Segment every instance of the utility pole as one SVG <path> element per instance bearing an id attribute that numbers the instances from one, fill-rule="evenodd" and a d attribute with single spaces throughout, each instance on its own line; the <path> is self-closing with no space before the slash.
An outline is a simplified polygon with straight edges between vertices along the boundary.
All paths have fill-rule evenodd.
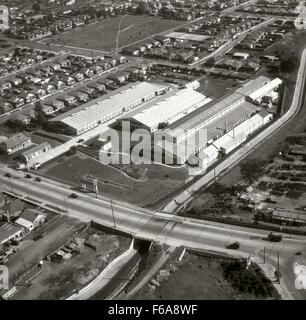
<path id="1" fill-rule="evenodd" d="M 264 257 L 263 261 L 264 259 L 264 263 L 265 265 L 266 252 L 266 248 L 264 246 Z"/>
<path id="2" fill-rule="evenodd" d="M 67 196 L 64 196 L 64 200 L 66 212 L 68 213 L 67 198 L 66 200 Z"/>
<path id="3" fill-rule="evenodd" d="M 110 199 L 111 208 L 113 220 L 114 226 L 115 229 L 116 227 L 116 225 L 114 212 L 112 200 Z"/>
<path id="4" fill-rule="evenodd" d="M 280 274 L 279 259 L 279 252 L 277 252 L 277 266 L 276 273 L 277 281 L 279 284 L 280 280 Z"/>
<path id="5" fill-rule="evenodd" d="M 12 193 L 14 193 L 13 185 L 12 180 L 10 175 L 10 181 Z"/>

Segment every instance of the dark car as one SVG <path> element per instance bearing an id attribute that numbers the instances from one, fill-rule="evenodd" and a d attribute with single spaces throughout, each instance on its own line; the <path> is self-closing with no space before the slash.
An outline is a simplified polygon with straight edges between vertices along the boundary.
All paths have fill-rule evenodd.
<path id="1" fill-rule="evenodd" d="M 273 232 L 270 232 L 267 238 L 268 238 L 269 241 L 274 242 L 280 242 L 282 239 L 282 235 L 271 233 Z"/>
<path id="2" fill-rule="evenodd" d="M 237 241 L 235 242 L 234 242 L 226 246 L 227 249 L 239 249 L 240 245 L 238 241 Z"/>
<path id="3" fill-rule="evenodd" d="M 69 198 L 77 199 L 78 197 L 78 195 L 74 193 L 71 193 L 69 196 Z"/>

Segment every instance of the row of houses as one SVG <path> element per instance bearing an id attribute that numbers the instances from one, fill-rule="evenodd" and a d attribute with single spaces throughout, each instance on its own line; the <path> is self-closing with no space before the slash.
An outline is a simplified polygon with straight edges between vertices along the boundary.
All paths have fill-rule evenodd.
<path id="1" fill-rule="evenodd" d="M 0 136 L 0 152 L 9 155 L 19 152 L 18 157 L 25 165 L 29 163 L 34 159 L 39 156 L 50 151 L 51 147 L 50 143 L 46 142 L 41 143 L 37 144 L 32 143 L 31 137 L 28 136 L 23 133 L 17 133 L 8 137 L 4 136 Z"/>
<path id="2" fill-rule="evenodd" d="M 119 71 L 113 74 L 109 74 L 107 77 L 98 79 L 93 82 L 89 83 L 82 87 L 78 87 L 76 91 L 72 91 L 64 95 L 58 97 L 54 99 L 40 103 L 41 110 L 44 114 L 49 116 L 53 116 L 60 111 L 62 112 L 66 107 L 70 108 L 72 107 L 74 108 L 81 105 L 89 102 L 92 100 L 99 99 L 100 96 L 106 94 L 110 91 L 115 90 L 127 84 L 140 80 L 142 81 L 147 79 L 147 69 L 150 67 L 147 65 L 141 65 L 127 68 L 123 71 Z"/>
<path id="3" fill-rule="evenodd" d="M 12 110 L 33 102 L 57 91 L 74 85 L 92 77 L 96 75 L 128 61 L 125 58 L 120 56 L 115 58 L 109 56 L 96 59 L 86 58 L 78 56 L 69 55 L 61 58 L 54 62 L 42 64 L 35 68 L 16 74 L 14 77 L 8 78 L 0 84 L 0 89 L 2 92 L 0 102 L 0 114 L 4 114 Z"/>
<path id="4" fill-rule="evenodd" d="M 288 31 L 288 29 L 280 28 L 279 27 L 273 28 L 268 27 L 253 32 L 245 37 L 245 39 L 238 44 L 237 43 L 236 48 L 249 49 L 264 50 L 276 42 L 282 39 Z"/>
<path id="5" fill-rule="evenodd" d="M 0 56 L 0 77 L 2 78 L 7 76 L 10 74 L 19 70 L 29 68 L 37 64 L 52 58 L 56 55 L 54 53 L 41 50 L 26 48 L 16 47 L 12 52 L 4 54 L 5 55 Z"/>

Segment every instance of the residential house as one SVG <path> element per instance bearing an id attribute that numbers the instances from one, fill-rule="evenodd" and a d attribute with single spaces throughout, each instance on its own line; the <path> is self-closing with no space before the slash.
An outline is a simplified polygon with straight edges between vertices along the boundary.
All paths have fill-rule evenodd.
<path id="1" fill-rule="evenodd" d="M 12 200 L 6 199 L 6 201 L 5 203 L 0 209 L 1 220 L 9 222 L 11 222 L 12 219 L 18 217 L 22 211 L 24 207 L 24 206 L 23 202 L 19 199 L 10 199 Z"/>
<path id="2" fill-rule="evenodd" d="M 46 219 L 46 215 L 41 212 L 41 211 L 33 209 L 25 209 L 21 214 L 19 218 L 15 221 L 16 224 L 21 226 L 22 227 L 23 227 L 26 232 L 30 232 L 36 228 L 43 225 L 44 224 Z"/>
<path id="3" fill-rule="evenodd" d="M 53 107 L 49 105 L 45 104 L 41 106 L 41 110 L 45 115 L 49 115 L 54 113 L 55 111 Z"/>
<path id="4" fill-rule="evenodd" d="M 14 109 L 14 108 L 13 104 L 7 101 L 0 100 L 0 114 L 4 114 Z"/>
<path id="5" fill-rule="evenodd" d="M 73 96 L 69 95 L 65 95 L 63 98 L 59 98 L 57 99 L 64 102 L 66 106 L 72 106 L 76 104 L 77 102 L 77 98 Z"/>
<path id="6" fill-rule="evenodd" d="M 41 155 L 51 150 L 51 145 L 47 142 L 45 142 L 38 145 L 34 146 L 23 152 L 22 152 L 21 156 L 23 160 L 27 163 L 32 162 L 30 161 Z"/>
<path id="7" fill-rule="evenodd" d="M 71 76 L 76 79 L 76 81 L 80 82 L 84 80 L 84 78 L 85 78 L 83 73 L 81 72 L 77 72 L 71 75 Z"/>
<path id="8" fill-rule="evenodd" d="M 90 68 L 85 67 L 81 69 L 80 72 L 86 76 L 86 77 L 90 78 L 94 76 L 95 72 L 94 70 Z"/>
<path id="9" fill-rule="evenodd" d="M 121 51 L 125 54 L 131 56 L 135 56 L 139 55 L 140 51 L 139 48 L 135 47 L 128 47 L 130 48 L 125 48 Z"/>
<path id="10" fill-rule="evenodd" d="M 5 140 L 0 143 L 0 151 L 1 151 L 7 154 L 11 154 L 29 147 L 32 143 L 31 138 L 22 133 L 18 133 L 4 139 Z"/>
<path id="11" fill-rule="evenodd" d="M 46 84 L 42 86 L 41 89 L 46 91 L 46 94 L 52 94 L 55 90 L 55 86 L 52 84 Z M 64 83 L 63 84 L 64 86 Z"/>
<path id="12" fill-rule="evenodd" d="M 16 77 L 15 77 L 10 80 L 10 81 L 12 85 L 16 87 L 22 84 L 23 82 L 22 78 Z"/>
<path id="13" fill-rule="evenodd" d="M 14 116 L 13 115 L 12 120 L 13 120 L 21 124 L 28 125 L 31 121 L 31 119 L 29 115 L 22 114 L 18 114 Z"/>
<path id="14" fill-rule="evenodd" d="M 94 95 L 95 89 L 91 87 L 86 86 L 88 87 L 79 88 L 78 91 L 81 93 L 85 93 L 87 96 L 86 101 L 88 100 L 89 96 L 91 96 L 93 93 Z"/>
<path id="15" fill-rule="evenodd" d="M 36 100 L 37 98 L 35 94 L 31 92 L 23 92 L 18 96 L 23 99 L 24 99 L 25 103 L 30 103 Z"/>
<path id="16" fill-rule="evenodd" d="M 238 71 L 240 72 L 249 73 L 256 73 L 260 68 L 260 67 L 259 63 L 258 63 L 254 61 L 250 61 L 248 62 L 241 67 L 240 67 Z"/>
<path id="17" fill-rule="evenodd" d="M 113 74 L 108 76 L 107 79 L 109 79 L 117 83 L 118 84 L 123 84 L 126 80 L 126 76 L 124 74 L 120 74 L 118 72 L 117 74 Z"/>
<path id="18" fill-rule="evenodd" d="M 88 88 L 92 88 L 92 89 L 96 90 L 101 93 L 102 92 L 106 92 L 106 89 L 104 84 L 100 83 L 96 83 L 98 82 L 94 83 L 91 83 L 87 85 Z"/>
<path id="19" fill-rule="evenodd" d="M 23 235 L 23 231 L 21 227 L 8 223 L 1 223 L 0 221 L 0 244 L 1 248 L 6 245 L 10 243 L 11 240 L 19 241 L 22 239 Z"/>
<path id="20" fill-rule="evenodd" d="M 71 86 L 75 84 L 76 83 L 76 79 L 72 76 L 65 76 L 62 78 L 62 82 L 68 86 Z M 55 85 L 56 87 L 58 86 L 56 85 Z"/>
<path id="21" fill-rule="evenodd" d="M 57 100 L 53 100 L 51 104 L 50 105 L 55 108 L 55 111 L 61 110 L 61 109 L 65 108 L 65 103 L 63 101 Z"/>
<path id="22" fill-rule="evenodd" d="M 1 207 L 5 204 L 6 200 L 6 199 L 5 195 L 1 192 L 0 193 L 0 207 Z"/>
<path id="23" fill-rule="evenodd" d="M 44 97 L 47 93 L 45 89 L 43 88 L 35 88 L 32 92 L 35 96 L 39 98 Z"/>
<path id="24" fill-rule="evenodd" d="M 75 97 L 81 102 L 87 102 L 89 99 L 89 95 L 87 93 L 80 91 L 76 91 L 78 92 L 72 93 L 70 94 Z"/>
<path id="25" fill-rule="evenodd" d="M 61 69 L 61 65 L 58 63 L 51 63 L 49 66 L 51 71 L 55 72 L 60 70 Z"/>

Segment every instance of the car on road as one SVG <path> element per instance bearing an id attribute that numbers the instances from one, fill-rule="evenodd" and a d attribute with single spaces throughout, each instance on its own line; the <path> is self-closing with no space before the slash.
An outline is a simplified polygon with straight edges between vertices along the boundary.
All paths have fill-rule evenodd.
<path id="1" fill-rule="evenodd" d="M 26 173 L 25 178 L 30 179 L 33 177 L 29 174 L 27 174 Z"/>
<path id="2" fill-rule="evenodd" d="M 6 177 L 11 177 L 11 174 L 7 172 L 3 175 Z"/>
<path id="3" fill-rule="evenodd" d="M 85 142 L 84 141 L 84 139 L 80 139 L 76 142 L 79 143 Z"/>
<path id="4" fill-rule="evenodd" d="M 239 249 L 240 245 L 241 244 L 237 241 L 235 242 L 234 242 L 226 246 L 227 249 Z"/>
<path id="5" fill-rule="evenodd" d="M 40 182 L 42 181 L 40 177 L 36 177 L 35 180 L 35 181 Z"/>
<path id="6" fill-rule="evenodd" d="M 268 240 L 272 242 L 280 242 L 282 239 L 282 235 L 273 233 L 274 232 L 270 232 L 267 237 Z"/>
<path id="7" fill-rule="evenodd" d="M 69 198 L 77 199 L 78 197 L 78 195 L 74 193 L 71 193 L 69 196 Z"/>

